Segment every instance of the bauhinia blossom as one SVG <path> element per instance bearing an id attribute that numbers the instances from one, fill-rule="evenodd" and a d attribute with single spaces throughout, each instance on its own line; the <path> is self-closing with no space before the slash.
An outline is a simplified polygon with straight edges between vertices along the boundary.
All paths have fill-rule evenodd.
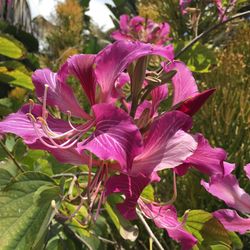
<path id="1" fill-rule="evenodd" d="M 121 30 L 112 35 L 119 41 L 106 47 L 96 55 L 77 55 L 70 57 L 57 73 L 52 72 L 48 69 L 36 70 L 32 77 L 37 97 L 41 104 L 35 104 L 33 99 L 16 113 L 10 115 L 0 122 L 0 134 L 12 133 L 21 137 L 30 148 L 47 150 L 61 162 L 79 165 L 84 164 L 88 165 L 90 172 L 93 167 L 97 168 L 96 175 L 88 180 L 86 199 L 91 197 L 89 211 L 91 212 L 98 193 L 101 189 L 100 199 L 98 203 L 97 214 L 105 197 L 113 193 L 122 193 L 125 197 L 124 202 L 118 205 L 118 209 L 125 218 L 131 220 L 137 217 L 136 209 L 140 209 L 145 216 L 153 220 L 157 227 L 166 229 L 169 236 L 180 243 L 183 249 L 191 249 L 197 242 L 196 238 L 184 229 L 185 219 L 180 222 L 173 204 L 177 196 L 176 175 L 184 175 L 190 168 L 194 168 L 210 177 L 210 183 L 201 182 L 208 191 L 226 202 L 230 206 L 248 213 L 248 204 L 240 199 L 239 194 L 244 194 L 248 202 L 250 198 L 237 187 L 237 181 L 231 173 L 235 165 L 225 162 L 227 154 L 223 149 L 211 147 L 206 139 L 200 134 L 191 134 L 192 118 L 215 89 L 199 92 L 196 82 L 191 72 L 183 62 L 174 60 L 173 45 L 159 46 L 168 40 L 169 29 L 167 24 L 156 25 L 152 21 L 137 17 L 131 19 L 127 16 L 122 16 L 120 20 Z M 173 172 L 174 179 L 173 186 L 174 191 L 172 199 L 163 203 L 159 203 L 145 199 L 141 195 L 144 188 L 151 183 L 160 181 L 159 172 L 167 169 Z M 84 94 L 88 101 L 90 112 L 86 112 L 80 105 L 67 81 L 70 75 L 80 82 Z M 152 55 L 162 57 L 161 70 L 149 67 L 147 62 Z M 168 97 L 173 97 L 168 111 L 161 111 L 160 106 Z M 61 112 L 66 119 L 60 119 L 53 116 L 49 111 L 48 107 L 56 109 Z M 169 81 L 172 85 L 172 92 L 168 91 Z M 163 75 L 169 76 L 164 83 Z M 146 43 L 139 42 L 134 39 L 144 40 Z M 157 45 L 147 43 L 154 41 Z M 79 118 L 77 123 L 73 118 Z M 237 199 L 237 205 L 232 198 Z M 220 189 L 228 193 L 223 194 Z M 135 38 L 135 34 L 141 36 Z M 184 218 L 189 215 L 185 213 Z M 223 195 L 227 196 L 225 200 Z"/>
<path id="2" fill-rule="evenodd" d="M 232 9 L 235 5 L 236 4 L 236 0 L 230 0 L 226 2 L 228 2 L 226 6 L 223 5 L 223 1 L 221 0 L 211 0 L 210 2 L 214 3 L 218 11 L 219 18 L 221 21 L 225 21 L 227 18 L 227 13 L 232 10 Z M 179 3 L 182 14 L 184 14 L 188 13 L 188 7 L 192 2 L 192 0 L 180 0 Z"/>
<path id="3" fill-rule="evenodd" d="M 136 40 L 148 43 L 151 43 L 159 45 L 163 45 L 168 41 L 170 40 L 170 28 L 169 24 L 165 22 L 163 23 L 156 23 L 149 19 L 138 16 L 133 17 L 131 18 L 127 15 L 120 15 L 119 29 L 115 31 L 111 34 L 111 37 L 116 40 L 125 40 L 136 41 Z"/>

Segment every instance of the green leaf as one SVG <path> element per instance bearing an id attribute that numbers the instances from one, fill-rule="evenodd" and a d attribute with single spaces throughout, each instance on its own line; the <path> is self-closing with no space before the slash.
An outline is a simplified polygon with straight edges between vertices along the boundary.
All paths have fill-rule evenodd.
<path id="1" fill-rule="evenodd" d="M 142 197 L 148 199 L 146 200 L 154 201 L 154 190 L 152 185 L 149 185 L 145 187 L 141 195 Z"/>
<path id="2" fill-rule="evenodd" d="M 139 232 L 138 227 L 135 225 L 133 225 L 123 217 L 120 214 L 115 205 L 115 204 L 120 202 L 122 201 L 119 197 L 118 195 L 110 195 L 107 202 L 104 205 L 105 208 L 109 216 L 122 237 L 123 238 L 127 240 L 134 241 L 137 239 Z"/>
<path id="3" fill-rule="evenodd" d="M 231 250 L 231 241 L 227 231 L 224 228 L 212 215 L 212 214 L 202 210 L 191 210 L 188 215 L 187 222 L 186 220 L 185 226 L 186 230 L 193 234 L 197 238 L 198 242 L 194 249 L 205 250 Z"/>
<path id="4" fill-rule="evenodd" d="M 78 221 L 82 221 L 82 222 L 86 220 L 88 215 L 88 214 L 87 210 L 83 205 L 79 210 L 77 214 L 77 220 L 75 217 L 70 221 L 66 221 L 65 223 L 69 229 L 73 232 L 80 241 L 90 249 L 98 249 L 101 247 L 101 243 L 99 239 L 89 231 L 88 225 L 84 226 Z M 62 205 L 62 210 L 61 211 L 64 215 L 69 216 L 75 212 L 77 208 L 77 206 L 75 206 L 69 203 L 65 202 Z"/>
<path id="5" fill-rule="evenodd" d="M 239 236 L 234 232 L 228 232 L 230 239 L 232 242 L 232 248 L 235 250 L 239 250 L 243 249 L 243 244 Z"/>
<path id="6" fill-rule="evenodd" d="M 0 169 L 0 191 L 4 189 L 9 182 L 10 182 L 12 177 L 13 177 L 9 171 L 5 169 L 1 168 Z"/>
<path id="7" fill-rule="evenodd" d="M 58 200 L 59 196 L 59 188 L 51 178 L 39 172 L 27 172 L 20 175 L 7 185 L 4 190 L 0 192 L 0 240 L 1 250 L 30 249 L 34 248 L 39 241 L 45 234 L 48 226 L 53 216 L 53 211 L 51 207 L 51 200 Z"/>
<path id="8" fill-rule="evenodd" d="M 8 70 L 8 68 L 4 66 L 0 66 L 0 82 L 7 83 L 16 86 L 23 87 L 27 89 L 32 90 L 34 89 L 34 85 L 33 84 L 30 76 L 25 72 L 23 72 L 19 69 L 12 70 Z"/>
<path id="9" fill-rule="evenodd" d="M 193 48 L 191 48 L 186 51 L 180 56 L 180 60 L 186 63 L 190 70 L 194 72 L 205 73 L 210 72 L 211 70 L 211 66 L 216 63 L 216 58 L 212 49 L 211 49 L 206 45 L 202 44 L 198 42 L 191 47 Z M 183 46 L 184 48 L 185 43 L 181 42 L 176 45 L 176 51 L 179 51 Z"/>
<path id="10" fill-rule="evenodd" d="M 9 36 L 6 36 L 1 34 L 0 37 L 0 54 L 14 59 L 18 59 L 24 56 L 26 52 L 26 51 L 23 45 L 17 40 Z"/>

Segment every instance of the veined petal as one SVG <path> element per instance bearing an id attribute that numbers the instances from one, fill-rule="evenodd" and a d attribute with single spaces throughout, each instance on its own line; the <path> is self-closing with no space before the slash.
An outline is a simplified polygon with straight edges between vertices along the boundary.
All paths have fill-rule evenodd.
<path id="1" fill-rule="evenodd" d="M 209 183 L 208 183 L 203 180 L 201 181 L 201 185 L 210 193 L 214 196 L 224 201 L 228 206 L 238 210 L 239 211 L 245 213 L 250 213 L 250 195 L 245 192 L 242 188 L 240 188 L 237 178 L 234 175 L 231 174 L 224 176 L 219 175 L 213 176 L 210 179 Z"/>
<path id="2" fill-rule="evenodd" d="M 151 115 L 153 116 L 157 110 L 157 109 L 161 102 L 165 100 L 168 94 L 168 89 L 167 84 L 164 84 L 162 85 L 158 87 L 157 87 L 151 91 L 152 101 L 152 106 Z"/>
<path id="3" fill-rule="evenodd" d="M 36 94 L 40 101 L 43 101 L 45 90 L 45 85 L 48 85 L 48 88 L 46 102 L 49 106 L 58 107 L 62 112 L 66 113 L 70 111 L 72 116 L 81 117 L 87 119 L 91 118 L 84 111 L 79 105 L 76 99 L 70 86 L 66 84 L 66 77 L 68 74 L 68 67 L 66 62 L 62 67 L 58 73 L 54 73 L 49 69 L 40 69 L 35 71 L 32 76 L 32 80 L 35 86 Z"/>
<path id="4" fill-rule="evenodd" d="M 38 139 L 37 133 L 36 132 L 27 114 L 29 111 L 29 105 L 24 105 L 22 108 L 15 113 L 13 113 L 7 116 L 4 120 L 0 122 L 0 134 L 11 133 L 19 136 L 23 139 L 26 144 L 30 144 L 35 143 Z M 35 105 L 32 111 L 32 112 L 35 117 L 37 116 L 41 116 L 42 112 L 42 106 L 38 105 Z M 44 134 L 39 123 L 37 124 L 38 130 L 42 137 Z"/>
<path id="5" fill-rule="evenodd" d="M 250 163 L 248 163 L 244 168 L 245 173 L 249 180 L 250 178 Z"/>
<path id="6" fill-rule="evenodd" d="M 197 239 L 191 234 L 185 230 L 181 222 L 178 221 L 177 213 L 175 207 L 171 205 L 159 206 L 144 203 L 142 200 L 139 200 L 139 204 L 141 209 L 145 215 L 146 216 L 154 221 L 155 225 L 159 228 L 165 229 L 170 237 L 181 244 L 183 250 L 188 250 L 192 248 L 197 242 Z"/>
<path id="7" fill-rule="evenodd" d="M 28 144 L 29 148 L 34 149 L 45 150 L 47 151 L 55 157 L 59 162 L 67 164 L 78 165 L 88 164 L 89 162 L 89 156 L 84 153 L 84 152 L 80 154 L 76 149 L 76 147 L 72 147 L 67 149 L 54 148 L 50 148 L 46 146 L 38 140 L 36 142 L 32 144 Z"/>
<path id="8" fill-rule="evenodd" d="M 95 74 L 96 72 L 97 81 L 101 88 L 102 94 L 102 102 L 107 102 L 109 99 L 112 90 L 116 80 L 121 73 L 127 68 L 129 64 L 143 56 L 152 55 L 158 55 L 163 57 L 169 60 L 173 60 L 173 46 L 171 45 L 165 47 L 142 43 L 138 42 L 122 41 L 118 41 L 113 44 L 108 46 L 100 52 L 97 56 L 95 61 L 96 65 Z"/>
<path id="9" fill-rule="evenodd" d="M 187 133 L 183 131 L 189 129 L 192 123 L 191 118 L 183 113 L 178 111 L 166 112 L 162 117 L 161 117 L 153 122 L 144 144 L 145 146 L 143 152 L 134 159 L 132 170 L 132 174 L 142 173 L 147 174 L 164 169 L 169 168 L 173 168 L 183 163 L 196 149 L 197 143 L 193 137 Z"/>
<path id="10" fill-rule="evenodd" d="M 141 176 L 133 177 L 123 174 L 122 174 L 118 176 L 114 176 L 110 177 L 106 184 L 106 196 L 107 196 L 113 193 L 120 193 L 124 194 L 126 198 L 124 202 L 119 204 L 117 204 L 117 207 L 120 212 L 126 219 L 131 220 L 136 219 L 137 217 L 136 210 L 137 200 L 139 199 L 140 195 L 145 187 L 149 184 L 150 180 L 150 179 L 142 175 Z"/>
<path id="11" fill-rule="evenodd" d="M 91 54 L 78 54 L 80 55 L 75 55 L 69 58 L 68 61 L 69 72 L 79 79 L 83 89 L 85 92 L 88 98 L 91 105 L 95 105 L 95 97 L 96 81 L 94 71 L 94 65 L 95 55 Z"/>
<path id="12" fill-rule="evenodd" d="M 181 102 L 180 106 L 176 109 L 187 114 L 191 116 L 192 116 L 197 112 L 210 96 L 211 95 L 214 93 L 215 89 L 211 89 L 204 91 L 200 93 L 196 94 L 192 97 L 186 100 L 182 103 Z"/>
<path id="13" fill-rule="evenodd" d="M 190 157 L 185 160 L 185 164 L 186 163 L 193 165 L 196 168 L 203 173 L 210 175 L 212 175 L 219 174 L 224 175 L 224 167 L 223 162 L 226 158 L 227 154 L 226 153 L 223 149 L 219 148 L 212 148 L 209 144 L 207 140 L 200 134 L 196 134 L 194 137 L 195 139 L 198 143 L 197 149 L 195 151 Z"/>
<path id="14" fill-rule="evenodd" d="M 213 211 L 213 216 L 218 219 L 225 228 L 226 229 L 230 231 L 237 232 L 241 233 L 239 234 L 244 234 L 248 231 L 250 231 L 250 218 L 241 218 L 235 210 L 225 209 L 221 209 L 214 212 Z"/>
<path id="15" fill-rule="evenodd" d="M 188 68 L 183 62 L 178 61 L 174 61 L 169 65 L 164 66 L 164 70 L 167 72 L 174 70 L 178 72 L 173 76 L 172 80 L 174 92 L 173 99 L 173 104 L 171 105 L 175 106 L 177 104 L 182 102 L 198 93 L 198 89 L 194 78 L 191 71 Z"/>
<path id="16" fill-rule="evenodd" d="M 46 135 L 43 130 L 40 122 L 36 122 L 36 131 L 30 119 L 26 114 L 29 113 L 30 105 L 25 105 L 16 113 L 10 114 L 6 119 L 0 122 L 0 134 L 7 133 L 12 133 L 17 135 L 21 137 L 28 146 L 32 149 L 38 149 L 45 150 L 49 152 L 54 155 L 57 160 L 63 163 L 67 163 L 79 165 L 88 163 L 88 156 L 78 153 L 74 147 L 66 149 L 54 148 L 49 147 L 43 144 L 39 139 L 42 138 L 47 142 L 49 142 Z M 49 127 L 54 133 L 61 134 L 67 131 L 71 130 L 71 128 L 67 122 L 62 120 L 53 118 L 50 114 L 46 121 Z M 36 118 L 42 115 L 42 105 L 35 105 L 32 109 L 32 115 Z"/>
<path id="17" fill-rule="evenodd" d="M 93 153 L 103 160 L 113 159 L 119 162 L 123 171 L 127 172 L 130 167 L 135 156 L 142 152 L 142 138 L 141 134 L 129 115 L 121 109 L 115 107 L 111 104 L 97 104 L 93 106 L 93 112 L 95 116 L 96 122 L 96 129 L 91 136 L 77 146 L 80 152 L 85 149 L 86 149 Z"/>

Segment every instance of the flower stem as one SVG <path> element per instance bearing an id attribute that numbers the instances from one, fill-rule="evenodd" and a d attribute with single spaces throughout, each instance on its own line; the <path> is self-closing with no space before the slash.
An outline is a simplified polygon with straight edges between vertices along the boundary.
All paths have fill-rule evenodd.
<path id="1" fill-rule="evenodd" d="M 249 15 L 250 15 L 250 11 L 247 11 L 234 15 L 226 20 L 222 22 L 220 22 L 212 26 L 197 36 L 192 40 L 183 48 L 177 53 L 174 59 L 176 59 L 181 56 L 184 52 L 194 45 L 195 43 L 208 34 L 212 31 L 225 24 L 232 21 L 232 20 L 243 17 Z"/>
<path id="2" fill-rule="evenodd" d="M 143 224 L 149 235 L 153 240 L 156 244 L 160 250 L 164 250 L 163 246 L 161 244 L 156 237 L 152 231 L 144 218 L 139 209 L 136 209 L 137 214 L 139 218 Z"/>
<path id="3" fill-rule="evenodd" d="M 0 144 L 1 146 L 4 150 L 14 163 L 21 172 L 25 172 L 25 171 L 22 167 L 17 161 L 15 158 L 7 148 L 1 140 L 0 139 Z"/>

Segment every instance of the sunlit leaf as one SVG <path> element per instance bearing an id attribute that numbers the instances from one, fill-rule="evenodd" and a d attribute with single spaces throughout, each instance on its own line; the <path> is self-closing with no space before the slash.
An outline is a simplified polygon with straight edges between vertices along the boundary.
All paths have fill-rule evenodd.
<path id="1" fill-rule="evenodd" d="M 8 68 L 4 66 L 0 66 L 0 82 L 11 84 L 11 85 L 23 87 L 27 89 L 32 90 L 34 89 L 34 85 L 33 84 L 30 76 L 23 72 L 18 69 L 12 70 L 8 70 Z"/>
<path id="2" fill-rule="evenodd" d="M 0 54 L 14 59 L 18 59 L 24 56 L 25 55 L 26 51 L 24 47 L 20 42 L 13 38 L 9 36 L 0 35 Z"/>
<path id="3" fill-rule="evenodd" d="M 51 200 L 57 200 L 59 196 L 59 187 L 55 185 L 54 181 L 45 175 L 37 172 L 28 172 L 22 174 L 15 178 L 12 182 L 8 184 L 4 190 L 0 192 L 0 240 L 1 250 L 29 249 L 33 248 L 36 244 L 44 235 L 47 229 L 49 223 L 53 215 L 53 211 L 51 207 Z"/>
<path id="4" fill-rule="evenodd" d="M 110 195 L 107 202 L 104 205 L 105 208 L 109 216 L 122 237 L 127 240 L 134 241 L 137 239 L 139 232 L 138 227 L 135 225 L 133 225 L 122 216 L 121 216 L 119 212 L 115 206 L 115 204 L 121 202 L 118 195 Z"/>
<path id="5" fill-rule="evenodd" d="M 228 250 L 232 249 L 231 246 L 231 241 L 228 233 L 221 224 L 221 223 L 212 216 L 212 214 L 202 210 L 191 210 L 188 215 L 187 220 L 185 224 L 185 228 L 197 238 L 198 242 L 194 249 L 205 250 L 209 249 L 218 250 Z"/>

